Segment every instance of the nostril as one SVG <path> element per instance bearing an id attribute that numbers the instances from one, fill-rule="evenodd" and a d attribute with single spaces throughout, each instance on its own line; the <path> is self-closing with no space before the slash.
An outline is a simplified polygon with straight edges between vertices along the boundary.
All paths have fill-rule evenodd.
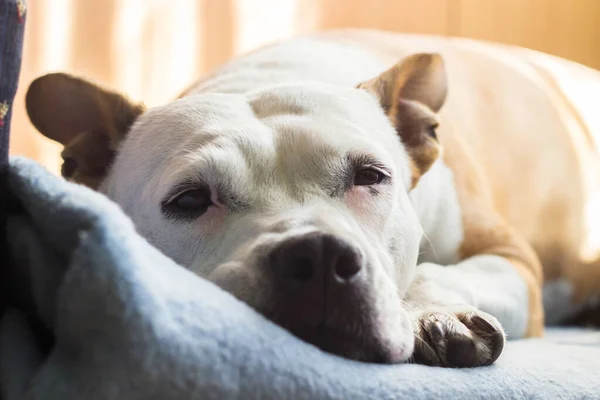
<path id="1" fill-rule="evenodd" d="M 363 257 L 358 248 L 341 238 L 331 235 L 318 233 L 290 239 L 278 245 L 270 254 L 270 264 L 276 270 L 276 276 L 285 281 L 280 283 L 290 284 L 307 289 L 313 289 L 323 283 L 323 277 L 327 276 L 340 284 L 349 283 L 359 274 L 363 266 Z"/>
<path id="2" fill-rule="evenodd" d="M 306 282 L 310 280 L 314 276 L 315 272 L 314 262 L 311 258 L 305 257 L 299 257 L 294 260 L 293 259 L 285 270 L 284 277 L 292 279 L 301 282 Z"/>
<path id="3" fill-rule="evenodd" d="M 361 264 L 360 257 L 353 251 L 347 251 L 339 257 L 334 267 L 334 273 L 336 277 L 344 281 L 349 280 L 360 272 L 361 268 Z"/>

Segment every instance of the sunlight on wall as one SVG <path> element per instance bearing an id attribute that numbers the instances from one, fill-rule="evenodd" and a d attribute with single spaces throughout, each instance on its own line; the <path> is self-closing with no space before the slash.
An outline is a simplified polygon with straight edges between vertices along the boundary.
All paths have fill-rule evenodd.
<path id="1" fill-rule="evenodd" d="M 163 93 L 156 93 L 156 100 L 160 102 L 173 98 L 185 89 L 190 83 L 199 78 L 198 63 L 199 57 L 195 54 L 201 34 L 196 27 L 203 20 L 198 17 L 197 0 L 179 0 L 170 3 L 175 6 L 169 9 L 168 18 L 170 23 L 163 25 L 161 29 L 157 29 L 159 37 L 164 40 L 163 44 L 171 48 L 170 54 L 163 71 L 156 71 L 155 76 L 159 79 L 166 75 L 168 79 Z M 159 52 L 155 52 L 153 61 L 160 65 L 162 56 Z M 155 97 L 152 92 L 149 97 L 154 101 Z M 157 41 L 158 45 L 155 49 L 161 47 L 161 42 Z M 184 14 L 180 13 L 178 9 L 185 10 Z M 160 20 L 155 23 L 160 24 Z"/>
<path id="2" fill-rule="evenodd" d="M 50 70 L 60 70 L 68 67 L 68 61 L 71 57 L 71 43 L 70 38 L 72 34 L 72 0 L 53 0 L 51 4 L 46 3 L 43 11 L 45 16 L 43 20 L 43 25 L 37 33 L 41 39 L 40 54 L 40 63 Z"/>
<path id="3" fill-rule="evenodd" d="M 566 6 L 561 1 L 530 0 L 525 8 L 518 1 L 392 0 L 28 0 L 28 18 L 21 80 L 15 103 L 10 154 L 21 154 L 37 160 L 56 172 L 59 168 L 58 146 L 39 135 L 28 121 L 23 105 L 25 91 L 30 82 L 39 75 L 58 70 L 64 70 L 98 80 L 152 106 L 160 104 L 177 96 L 192 82 L 233 56 L 290 37 L 324 28 L 365 27 L 399 31 L 475 37 L 523 45 L 600 66 L 600 54 L 596 50 L 600 41 L 599 2 L 575 2 Z"/>
<path id="4" fill-rule="evenodd" d="M 135 99 L 142 100 L 149 106 L 154 106 L 165 102 L 174 97 L 195 79 L 198 72 L 198 56 L 196 52 L 201 34 L 197 28 L 201 19 L 198 14 L 198 2 L 194 0 L 173 0 L 166 1 L 122 0 L 117 10 L 116 25 L 113 34 L 114 55 L 112 59 L 114 75 L 113 79 L 114 85 Z"/>
<path id="5" fill-rule="evenodd" d="M 118 72 L 115 82 L 116 86 L 133 98 L 137 100 L 141 100 L 144 93 L 142 68 L 144 49 L 142 45 L 142 32 L 145 24 L 148 1 L 142 0 L 126 0 L 121 2 L 121 6 L 117 12 L 115 18 L 115 24 L 113 36 L 113 43 L 115 55 L 112 61 L 113 65 L 112 68 Z"/>
<path id="6" fill-rule="evenodd" d="M 238 0 L 236 8 L 236 18 L 239 22 L 238 33 L 235 39 L 234 51 L 238 54 L 247 52 L 270 43 L 283 40 L 295 36 L 297 32 L 297 14 L 303 0 L 263 0 L 259 2 L 252 0 Z"/>

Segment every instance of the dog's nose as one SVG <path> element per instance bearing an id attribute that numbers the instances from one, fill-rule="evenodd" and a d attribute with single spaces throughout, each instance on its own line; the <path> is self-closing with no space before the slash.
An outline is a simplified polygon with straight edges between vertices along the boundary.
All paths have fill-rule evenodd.
<path id="1" fill-rule="evenodd" d="M 342 239 L 328 234 L 315 233 L 298 238 L 292 238 L 280 244 L 271 254 L 271 265 L 275 270 L 278 277 L 292 284 L 306 287 L 311 286 L 323 286 L 325 279 L 336 284 L 348 284 L 362 271 L 364 261 L 359 249 Z"/>

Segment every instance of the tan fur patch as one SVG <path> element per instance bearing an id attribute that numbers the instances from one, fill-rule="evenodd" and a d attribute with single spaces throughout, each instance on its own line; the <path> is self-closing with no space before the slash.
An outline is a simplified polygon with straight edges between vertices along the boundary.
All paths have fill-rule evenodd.
<path id="1" fill-rule="evenodd" d="M 395 126 L 410 157 L 412 174 L 412 189 L 416 186 L 421 176 L 425 174 L 431 167 L 441 154 L 442 150 L 436 137 L 431 136 L 431 132 L 436 135 L 435 130 L 438 124 L 437 119 L 434 113 L 422 104 L 412 101 L 400 100 L 395 107 L 391 108 L 389 117 L 393 125 Z"/>
<path id="2" fill-rule="evenodd" d="M 445 146 L 444 160 L 454 171 L 455 181 L 459 202 L 461 208 L 464 231 L 464 237 L 459 253 L 461 260 L 480 254 L 488 254 L 501 256 L 509 261 L 524 280 L 528 288 L 529 300 L 529 321 L 525 336 L 534 337 L 543 335 L 544 318 L 541 292 L 542 284 L 542 268 L 539 259 L 531 246 L 515 231 L 508 225 L 494 208 L 490 190 L 485 185 L 466 149 L 460 138 L 443 138 L 442 132 L 441 139 Z"/>
<path id="3" fill-rule="evenodd" d="M 447 82 L 442 58 L 436 54 L 414 54 L 407 57 L 374 79 L 360 84 L 359 87 L 373 93 L 378 99 L 383 109 L 396 129 L 410 157 L 410 163 L 412 175 L 411 183 L 413 189 L 423 174 L 427 172 L 440 155 L 441 151 L 435 132 L 438 123 L 435 113 L 443 106 L 447 92 Z"/>

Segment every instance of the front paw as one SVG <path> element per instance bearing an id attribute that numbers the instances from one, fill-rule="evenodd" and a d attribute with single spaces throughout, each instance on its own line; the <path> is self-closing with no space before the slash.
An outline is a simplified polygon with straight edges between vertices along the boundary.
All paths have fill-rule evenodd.
<path id="1" fill-rule="evenodd" d="M 413 356 L 413 362 L 425 365 L 460 368 L 491 365 L 500 355 L 503 349 L 505 341 L 505 334 L 499 322 L 492 316 L 476 309 L 470 309 L 461 311 L 449 311 L 439 310 L 417 313 L 413 320 L 415 332 L 415 348 Z"/>

